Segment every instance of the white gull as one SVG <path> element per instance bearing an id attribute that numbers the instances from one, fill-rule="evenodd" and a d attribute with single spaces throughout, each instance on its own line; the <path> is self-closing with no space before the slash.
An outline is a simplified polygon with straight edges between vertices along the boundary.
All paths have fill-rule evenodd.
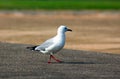
<path id="1" fill-rule="evenodd" d="M 31 47 L 27 47 L 27 48 L 35 51 L 39 51 L 45 54 L 49 54 L 50 55 L 50 59 L 49 59 L 48 63 L 51 63 L 51 58 L 52 58 L 58 62 L 63 62 L 59 60 L 54 57 L 53 54 L 57 53 L 59 51 L 64 47 L 66 38 L 65 32 L 69 31 L 73 31 L 72 30 L 67 28 L 66 26 L 62 25 L 58 28 L 57 33 L 57 35 L 52 38 L 49 39 L 44 42 L 38 46 Z"/>

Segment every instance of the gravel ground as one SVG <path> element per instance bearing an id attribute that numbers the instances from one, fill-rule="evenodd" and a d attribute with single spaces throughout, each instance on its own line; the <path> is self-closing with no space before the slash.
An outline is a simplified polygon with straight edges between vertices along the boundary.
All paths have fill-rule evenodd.
<path id="1" fill-rule="evenodd" d="M 116 54 L 111 54 L 95 52 L 86 51 L 82 51 L 66 49 L 61 50 L 58 54 L 54 55 L 58 58 L 64 61 L 63 63 L 57 63 L 53 61 L 53 63 L 49 64 L 48 65 L 47 61 L 49 58 L 49 56 L 36 52 L 31 51 L 26 49 L 27 46 L 32 46 L 30 45 L 16 44 L 4 43 L 0 43 L 0 79 L 120 79 L 120 55 Z"/>

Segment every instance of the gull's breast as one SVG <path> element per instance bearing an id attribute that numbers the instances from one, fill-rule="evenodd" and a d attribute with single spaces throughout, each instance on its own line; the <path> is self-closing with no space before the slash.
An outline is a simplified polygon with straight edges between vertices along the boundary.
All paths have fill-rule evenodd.
<path id="1" fill-rule="evenodd" d="M 64 47 L 65 43 L 65 38 L 61 37 L 63 38 L 58 38 L 60 39 L 56 38 L 58 39 L 54 39 L 54 43 L 55 43 L 53 50 L 54 54 L 55 53 L 59 51 Z"/>

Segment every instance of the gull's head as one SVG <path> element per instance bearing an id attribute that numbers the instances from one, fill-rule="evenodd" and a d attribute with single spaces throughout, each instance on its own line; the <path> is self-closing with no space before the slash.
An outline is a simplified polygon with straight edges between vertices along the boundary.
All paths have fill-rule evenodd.
<path id="1" fill-rule="evenodd" d="M 71 29 L 67 28 L 67 26 L 62 25 L 58 28 L 58 32 L 63 33 L 64 33 L 68 31 L 73 31 Z"/>

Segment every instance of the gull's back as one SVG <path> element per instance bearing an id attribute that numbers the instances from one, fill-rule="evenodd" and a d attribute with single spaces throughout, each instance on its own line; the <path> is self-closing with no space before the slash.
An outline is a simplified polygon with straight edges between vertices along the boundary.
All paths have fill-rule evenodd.
<path id="1" fill-rule="evenodd" d="M 52 39 L 49 39 L 44 42 L 35 48 L 35 50 L 40 51 L 42 50 L 45 51 L 45 49 L 54 44 L 54 38 L 50 38 Z"/>

